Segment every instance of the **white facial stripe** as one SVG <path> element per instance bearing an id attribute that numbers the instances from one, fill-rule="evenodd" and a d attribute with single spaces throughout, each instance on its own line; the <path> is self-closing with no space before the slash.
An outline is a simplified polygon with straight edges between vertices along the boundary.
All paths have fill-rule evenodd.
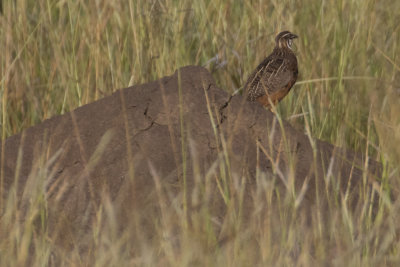
<path id="1" fill-rule="evenodd" d="M 292 39 L 288 39 L 287 44 L 290 49 L 291 47 L 293 42 Z"/>

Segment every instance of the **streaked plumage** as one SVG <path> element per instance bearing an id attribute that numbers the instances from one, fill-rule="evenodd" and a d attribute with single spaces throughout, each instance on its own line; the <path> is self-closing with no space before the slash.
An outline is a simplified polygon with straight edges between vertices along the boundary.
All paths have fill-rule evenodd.
<path id="1" fill-rule="evenodd" d="M 263 104 L 264 106 L 269 107 L 271 102 L 275 105 L 283 98 L 287 95 L 291 88 L 297 80 L 298 72 L 297 61 L 296 57 L 291 48 L 292 40 L 298 37 L 288 31 L 280 32 L 276 37 L 276 45 L 272 53 L 260 63 L 249 77 L 244 87 L 244 91 L 248 101 L 257 101 Z"/>

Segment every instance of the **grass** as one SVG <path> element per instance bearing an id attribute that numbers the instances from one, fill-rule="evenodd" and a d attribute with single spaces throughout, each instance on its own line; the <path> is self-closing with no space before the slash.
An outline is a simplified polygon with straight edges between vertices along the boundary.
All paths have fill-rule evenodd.
<path id="1" fill-rule="evenodd" d="M 400 151 L 400 41 L 399 26 L 400 2 L 369 0 L 335 1 L 236 1 L 145 0 L 125 1 L 26 1 L 10 1 L 3 1 L 3 13 L 0 17 L 0 64 L 1 132 L 4 139 L 57 114 L 62 114 L 82 105 L 95 101 L 121 88 L 150 81 L 173 73 L 177 68 L 187 65 L 202 65 L 209 69 L 220 87 L 232 93 L 242 86 L 247 76 L 272 49 L 276 32 L 287 29 L 301 36 L 295 43 L 300 73 L 299 80 L 292 91 L 278 107 L 278 115 L 309 135 L 359 152 L 385 165 L 384 180 L 389 190 L 398 196 Z M 175 209 L 165 206 L 161 232 L 170 229 L 171 224 L 177 224 L 182 233 L 182 244 L 180 248 L 167 243 L 143 244 L 140 257 L 131 260 L 127 248 L 129 238 L 137 231 L 133 228 L 117 238 L 110 220 L 107 231 L 94 230 L 94 239 L 98 245 L 94 253 L 95 265 L 126 265 L 131 264 L 184 266 L 193 264 L 239 266 L 251 264 L 261 265 L 292 266 L 294 252 L 298 264 L 305 266 L 327 264 L 329 251 L 335 250 L 337 257 L 330 264 L 342 266 L 395 265 L 399 262 L 399 242 L 396 238 L 399 202 L 382 204 L 382 215 L 374 221 L 366 217 L 360 218 L 343 208 L 338 208 L 332 212 L 332 224 L 322 226 L 317 213 L 314 219 L 316 228 L 308 229 L 301 220 L 295 220 L 291 215 L 297 211 L 284 200 L 278 205 L 271 202 L 271 180 L 258 176 L 259 190 L 253 199 L 265 199 L 264 206 L 258 208 L 280 217 L 256 214 L 242 234 L 226 249 L 218 249 L 206 205 L 196 218 L 199 223 L 191 233 L 186 231 L 186 211 L 174 222 Z M 52 246 L 46 236 L 35 236 L 32 230 L 32 220 L 14 224 L 20 214 L 14 203 L 18 197 L 10 195 L 1 216 L 0 263 L 5 266 L 26 264 L 30 244 L 35 243 L 38 250 L 34 258 L 35 265 L 45 265 L 51 256 Z M 239 194 L 227 195 L 227 205 L 233 210 L 240 208 L 240 188 L 229 183 L 229 160 L 222 151 L 224 165 L 219 166 L 222 192 L 228 188 Z M 46 228 L 45 198 L 38 192 L 34 202 L 29 204 L 27 218 L 33 218 L 39 213 Z M 65 256 L 65 264 L 85 265 L 85 259 Z M 103 213 L 107 211 L 112 219 L 112 203 L 105 202 Z M 185 150 L 188 140 L 182 140 L 182 152 L 187 157 Z M 241 229 L 239 223 L 231 219 L 231 227 Z M 258 245 L 246 243 L 252 238 L 258 241 Z M 384 206 L 389 212 L 383 213 Z M 231 183 L 241 184 L 240 180 Z M 201 242 L 192 242 L 200 238 Z"/>

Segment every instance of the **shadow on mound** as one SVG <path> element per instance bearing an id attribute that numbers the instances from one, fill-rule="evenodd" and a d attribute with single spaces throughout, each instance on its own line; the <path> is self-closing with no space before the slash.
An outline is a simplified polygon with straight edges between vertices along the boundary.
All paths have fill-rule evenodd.
<path id="1" fill-rule="evenodd" d="M 259 216 L 271 216 L 275 208 L 274 202 L 286 203 L 289 216 L 303 216 L 311 224 L 314 210 L 328 212 L 343 203 L 354 209 L 362 210 L 371 192 L 380 167 L 375 161 L 366 162 L 362 156 L 309 137 L 296 130 L 257 103 L 246 102 L 239 94 L 232 97 L 217 87 L 209 72 L 205 68 L 190 66 L 179 69 L 174 75 L 146 84 L 119 90 L 110 96 L 61 116 L 56 116 L 5 140 L 2 144 L 3 200 L 10 198 L 10 192 L 16 192 L 19 208 L 26 213 L 31 211 L 35 199 L 41 199 L 46 213 L 44 226 L 50 241 L 67 250 L 89 251 L 95 245 L 93 232 L 111 232 L 120 237 L 129 232 L 130 249 L 167 240 L 173 246 L 180 246 L 179 237 L 189 228 L 195 233 L 211 231 L 215 239 L 203 241 L 207 243 L 222 244 L 234 237 L 238 220 L 243 227 L 249 219 Z"/>

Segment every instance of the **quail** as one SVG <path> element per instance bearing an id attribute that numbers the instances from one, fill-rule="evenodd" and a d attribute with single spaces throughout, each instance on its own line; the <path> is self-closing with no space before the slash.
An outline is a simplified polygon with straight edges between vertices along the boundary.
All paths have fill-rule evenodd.
<path id="1" fill-rule="evenodd" d="M 248 101 L 257 101 L 271 109 L 271 104 L 275 106 L 278 103 L 287 95 L 297 79 L 298 75 L 298 70 L 297 59 L 292 49 L 293 39 L 297 38 L 298 36 L 288 31 L 283 31 L 278 34 L 275 39 L 275 47 L 271 54 L 263 60 L 251 74 L 244 86 L 244 91 Z"/>

